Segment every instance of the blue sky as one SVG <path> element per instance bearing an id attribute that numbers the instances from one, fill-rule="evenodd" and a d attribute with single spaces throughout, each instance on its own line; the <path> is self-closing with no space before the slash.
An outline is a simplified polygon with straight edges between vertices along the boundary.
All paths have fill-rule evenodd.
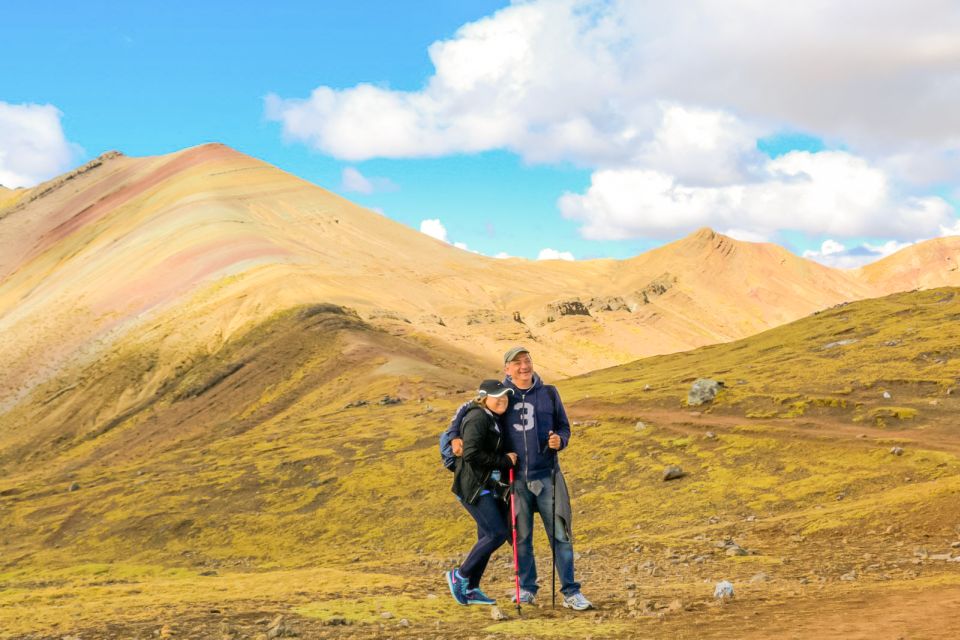
<path id="1" fill-rule="evenodd" d="M 0 31 L 0 183 L 37 181 L 112 148 L 133 155 L 155 155 L 210 141 L 224 142 L 416 228 L 445 229 L 447 239 L 483 253 L 536 258 L 545 248 L 581 258 L 628 257 L 706 225 L 745 239 L 775 241 L 831 265 L 854 266 L 906 244 L 951 231 L 956 222 L 960 133 L 945 105 L 956 105 L 956 72 L 943 77 L 943 59 L 957 61 L 955 47 L 921 59 L 909 53 L 957 25 L 957 11 L 932 0 L 925 20 L 914 4 L 860 21 L 861 33 L 846 34 L 851 9 L 822 7 L 799 20 L 782 21 L 758 11 L 725 11 L 722 2 L 694 2 L 706 22 L 729 21 L 758 38 L 726 42 L 712 30 L 698 33 L 676 12 L 632 3 L 547 0 L 516 2 L 410 2 L 167 2 L 43 2 L 7 5 Z M 858 66 L 875 54 L 890 70 Z M 890 113 L 917 119 L 891 126 Z M 861 55 L 844 58 L 853 37 Z"/>

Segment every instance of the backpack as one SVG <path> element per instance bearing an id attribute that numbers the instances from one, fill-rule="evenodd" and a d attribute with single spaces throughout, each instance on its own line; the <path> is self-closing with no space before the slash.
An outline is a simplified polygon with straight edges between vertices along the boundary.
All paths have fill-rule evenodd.
<path id="1" fill-rule="evenodd" d="M 473 405 L 473 400 L 466 402 L 459 407 L 445 430 L 441 433 L 439 441 L 440 454 L 442 462 L 445 468 L 451 472 L 455 472 L 457 457 L 454 455 L 452 447 L 452 440 L 461 437 L 460 426 L 463 419 L 468 411 Z"/>

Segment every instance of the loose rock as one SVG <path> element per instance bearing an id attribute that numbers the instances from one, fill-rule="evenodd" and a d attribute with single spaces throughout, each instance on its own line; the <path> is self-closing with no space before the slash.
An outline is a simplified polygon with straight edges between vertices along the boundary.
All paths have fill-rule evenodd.
<path id="1" fill-rule="evenodd" d="M 713 401 L 720 389 L 724 386 L 723 382 L 705 378 L 701 378 L 694 381 L 688 394 L 688 405 L 693 406 L 698 406 Z"/>
<path id="2" fill-rule="evenodd" d="M 904 452 L 904 448 L 897 446 L 895 446 L 891 448 L 890 453 L 893 455 L 898 456 L 902 456 Z"/>
<path id="3" fill-rule="evenodd" d="M 714 597 L 719 600 L 726 600 L 734 598 L 734 588 L 732 583 L 726 580 L 724 580 L 716 584 L 714 593 Z"/>
<path id="4" fill-rule="evenodd" d="M 635 425 L 635 430 L 638 431 L 642 431 L 646 428 L 646 424 L 642 421 L 638 421 Z"/>
<path id="5" fill-rule="evenodd" d="M 503 621 L 508 619 L 508 617 L 500 608 L 496 606 L 491 606 L 491 618 L 495 621 Z"/>
<path id="6" fill-rule="evenodd" d="M 664 470 L 663 475 L 663 481 L 668 481 L 681 478 L 685 476 L 686 474 L 680 467 L 676 466 L 669 466 Z"/>
<path id="7" fill-rule="evenodd" d="M 77 482 L 73 482 L 69 485 L 68 490 L 68 492 L 73 492 L 78 490 L 81 488 L 79 483 Z"/>

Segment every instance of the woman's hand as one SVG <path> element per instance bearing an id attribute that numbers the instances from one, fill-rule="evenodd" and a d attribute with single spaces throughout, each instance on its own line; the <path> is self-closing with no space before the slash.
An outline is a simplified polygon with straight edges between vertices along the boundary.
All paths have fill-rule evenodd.
<path id="1" fill-rule="evenodd" d="M 515 466 L 517 463 L 517 458 L 518 460 L 517 454 L 513 452 L 510 452 L 506 454 L 508 458 L 509 458 L 511 462 L 511 466 Z"/>

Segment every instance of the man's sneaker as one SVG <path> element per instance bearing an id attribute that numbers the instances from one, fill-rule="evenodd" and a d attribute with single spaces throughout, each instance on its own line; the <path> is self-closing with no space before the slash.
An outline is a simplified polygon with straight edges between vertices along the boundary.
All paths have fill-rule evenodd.
<path id="1" fill-rule="evenodd" d="M 583 596 L 579 591 L 563 598 L 563 606 L 567 608 L 571 608 L 577 611 L 581 611 L 593 608 L 592 603 Z"/>
<path id="2" fill-rule="evenodd" d="M 463 605 L 467 605 L 466 592 L 466 579 L 458 575 L 456 570 L 452 570 L 445 572 L 445 578 L 451 593 L 451 594 L 458 604 Z"/>
<path id="3" fill-rule="evenodd" d="M 483 593 L 478 586 L 478 588 L 467 590 L 465 595 L 467 604 L 472 605 L 494 605 L 496 601 Z"/>
<path id="4" fill-rule="evenodd" d="M 524 589 L 520 589 L 519 596 L 519 600 L 521 604 L 533 604 L 535 601 L 535 597 L 536 597 L 534 593 Z M 511 597 L 511 601 L 515 603 L 517 602 L 517 597 L 515 592 Z"/>

